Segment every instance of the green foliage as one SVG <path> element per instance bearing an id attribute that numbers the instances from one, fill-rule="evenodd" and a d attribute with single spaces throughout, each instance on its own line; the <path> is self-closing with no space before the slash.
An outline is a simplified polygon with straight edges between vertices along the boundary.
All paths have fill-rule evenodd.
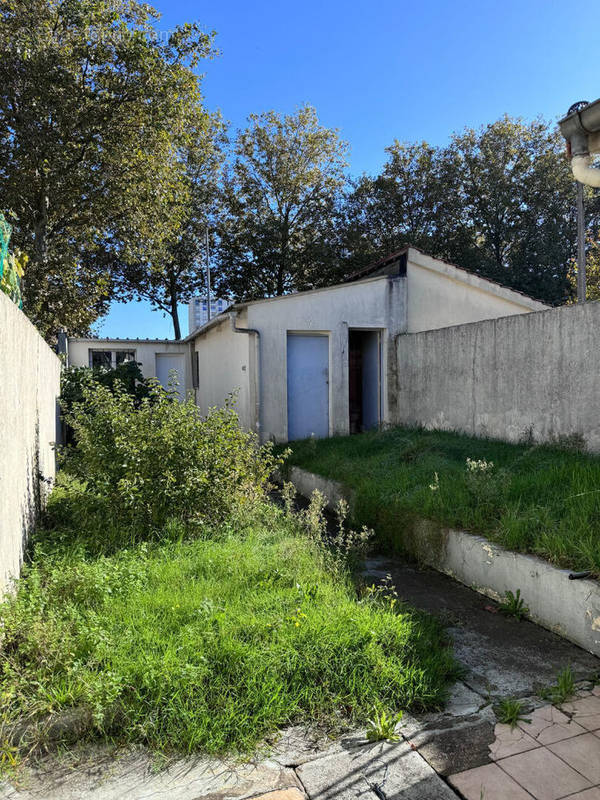
<path id="1" fill-rule="evenodd" d="M 4 215 L 0 211 L 0 290 L 9 296 L 12 301 L 20 307 L 22 306 L 21 282 L 28 259 L 27 255 L 18 251 L 15 253 L 9 251 L 9 244 L 12 230 Z"/>
<path id="2" fill-rule="evenodd" d="M 94 368 L 69 366 L 63 369 L 61 375 L 61 394 L 60 403 L 63 414 L 67 414 L 72 410 L 75 403 L 81 403 L 84 398 L 84 387 L 93 384 L 105 386 L 113 393 L 117 384 L 135 399 L 136 408 L 142 399 L 150 396 L 150 385 L 141 372 L 140 366 L 137 362 L 129 361 L 118 364 L 115 368 L 101 367 Z"/>
<path id="3" fill-rule="evenodd" d="M 499 722 L 510 725 L 511 729 L 515 728 L 520 720 L 529 723 L 531 719 L 526 719 L 523 715 L 523 704 L 518 700 L 511 698 L 506 698 L 501 700 L 495 708 L 495 712 Z"/>
<path id="4" fill-rule="evenodd" d="M 520 589 L 517 589 L 515 594 L 510 590 L 507 591 L 504 599 L 499 605 L 499 609 L 504 615 L 512 617 L 520 621 L 522 619 L 526 617 L 529 612 L 529 608 L 525 606 L 523 599 L 521 597 Z"/>
<path id="5" fill-rule="evenodd" d="M 178 304 L 188 301 L 195 295 L 205 290 L 205 270 L 198 266 L 206 264 L 206 228 L 213 228 L 219 193 L 218 186 L 224 154 L 223 150 L 224 124 L 218 115 L 205 115 L 193 137 L 186 147 L 184 158 L 185 170 L 181 180 L 187 190 L 179 201 L 178 212 L 181 217 L 180 223 L 167 242 L 163 252 L 149 260 L 134 260 L 124 265 L 117 277 L 119 300 L 127 300 L 132 298 L 149 300 L 154 308 L 172 316 L 175 340 L 181 338 Z M 211 253 L 214 248 L 214 233 L 209 235 L 209 246 Z"/>
<path id="6" fill-rule="evenodd" d="M 538 119 L 530 123 L 506 116 L 477 130 L 468 128 L 452 137 L 448 146 L 433 147 L 425 142 L 409 143 L 394 142 L 386 151 L 389 157 L 379 177 L 364 176 L 355 182 L 344 206 L 340 224 L 348 273 L 410 243 L 432 255 L 445 258 L 460 266 L 552 304 L 565 303 L 572 291 L 568 275 L 576 248 L 575 187 L 564 151 L 564 143 L 555 126 Z M 592 237 L 598 226 L 600 206 L 590 191 L 587 206 L 588 229 Z"/>
<path id="7" fill-rule="evenodd" d="M 106 527 L 103 497 L 94 508 L 90 491 L 70 480 L 60 487 L 61 498 L 51 498 L 64 509 L 79 507 L 83 493 L 88 497 L 87 511 L 78 518 L 65 517 L 65 527 L 39 532 L 16 593 L 0 606 L 3 646 L 0 656 L 0 691 L 3 697 L 2 718 L 5 722 L 25 715 L 35 717 L 75 707 L 91 711 L 89 735 L 147 744 L 155 748 L 205 752 L 246 751 L 283 725 L 299 722 L 320 723 L 334 730 L 348 721 L 364 723 L 374 706 L 422 710 L 440 708 L 457 670 L 440 625 L 430 617 L 407 608 L 357 602 L 354 586 L 330 549 L 307 535 L 302 522 L 269 504 L 243 505 L 224 522 L 197 528 L 192 538 L 183 524 L 171 520 L 151 542 L 132 541 L 122 529 L 118 548 L 115 537 L 98 535 Z"/>
<path id="8" fill-rule="evenodd" d="M 392 714 L 385 710 L 386 709 L 374 709 L 373 717 L 367 721 L 367 728 L 366 737 L 368 741 L 376 742 L 386 740 L 392 742 L 399 741 L 400 737 L 396 732 L 396 727 L 402 718 L 403 712 Z"/>
<path id="9" fill-rule="evenodd" d="M 64 417 L 73 430 L 77 446 L 69 451 L 66 457 L 69 471 L 86 482 L 91 492 L 105 499 L 109 518 L 153 528 L 160 528 L 171 518 L 186 520 L 222 520 L 233 508 L 251 504 L 264 487 L 276 463 L 270 444 L 260 447 L 256 435 L 240 429 L 237 416 L 231 404 L 221 409 L 213 409 L 203 418 L 191 397 L 180 403 L 156 381 L 148 381 L 148 395 L 139 400 L 118 381 L 110 387 L 96 381 L 82 385 L 82 402 L 75 403 Z"/>
<path id="10" fill-rule="evenodd" d="M 527 443 L 518 445 L 444 432 L 404 428 L 313 441 L 295 442 L 288 462 L 333 479 L 342 480 L 353 493 L 353 522 L 376 530 L 379 544 L 402 550 L 402 530 L 411 530 L 415 517 L 425 517 L 443 525 L 479 533 L 510 549 L 534 553 L 560 566 L 600 573 L 600 458 L 572 449 Z M 467 459 L 494 463 L 491 470 L 473 473 L 465 467 Z"/>
<path id="11" fill-rule="evenodd" d="M 23 288 L 24 310 L 49 339 L 63 326 L 71 333 L 83 333 L 108 305 L 114 277 L 123 263 L 160 258 L 183 222 L 188 190 L 180 155 L 201 128 L 205 117 L 195 65 L 212 53 L 212 36 L 193 23 L 172 30 L 166 40 L 154 26 L 158 14 L 151 6 L 132 0 L 6 0 L 0 7 L 0 171 L 4 205 L 15 213 L 14 242 L 30 259 Z"/>
<path id="12" fill-rule="evenodd" d="M 241 298 L 252 298 L 277 295 L 334 282 L 335 262 L 332 240 L 336 226 L 334 214 L 344 180 L 346 145 L 338 137 L 337 131 L 325 128 L 319 124 L 316 112 L 311 106 L 303 106 L 293 115 L 280 116 L 273 111 L 250 115 L 250 126 L 238 135 L 234 147 L 235 160 L 224 181 L 219 233 L 217 289 L 222 293 Z"/>
<path id="13" fill-rule="evenodd" d="M 539 693 L 542 698 L 551 700 L 554 704 L 561 704 L 572 697 L 576 691 L 574 676 L 570 665 L 568 665 L 557 674 L 557 683 L 553 686 L 543 689 Z"/>

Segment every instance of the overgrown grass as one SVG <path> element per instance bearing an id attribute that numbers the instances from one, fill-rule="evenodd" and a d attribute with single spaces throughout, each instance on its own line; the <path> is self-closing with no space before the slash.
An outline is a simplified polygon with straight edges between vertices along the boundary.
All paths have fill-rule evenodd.
<path id="1" fill-rule="evenodd" d="M 402 549 L 402 531 L 418 516 L 436 520 L 446 525 L 482 533 L 510 549 L 537 554 L 561 566 L 600 573 L 600 459 L 572 449 L 545 446 L 517 445 L 442 432 L 397 428 L 354 436 L 292 443 L 290 463 L 343 482 L 355 494 L 354 517 L 357 522 L 374 527 L 382 545 Z M 481 463 L 468 468 L 467 459 Z"/>
<path id="2" fill-rule="evenodd" d="M 434 619 L 390 601 L 384 592 L 366 592 L 360 598 L 347 570 L 322 544 L 310 538 L 294 516 L 264 502 L 228 521 L 193 529 L 193 538 L 181 522 L 169 523 L 148 542 L 134 531 L 102 530 L 102 500 L 87 495 L 81 485 L 65 479 L 51 499 L 48 529 L 38 534 L 15 596 L 0 606 L 0 623 L 3 639 L 0 654 L 0 687 L 3 722 L 27 715 L 36 717 L 74 707 L 88 709 L 94 714 L 88 735 L 146 743 L 156 748 L 215 753 L 249 750 L 279 726 L 303 720 L 337 726 L 344 720 L 365 722 L 375 708 L 432 709 L 442 705 L 448 681 L 457 673 L 442 627 Z"/>

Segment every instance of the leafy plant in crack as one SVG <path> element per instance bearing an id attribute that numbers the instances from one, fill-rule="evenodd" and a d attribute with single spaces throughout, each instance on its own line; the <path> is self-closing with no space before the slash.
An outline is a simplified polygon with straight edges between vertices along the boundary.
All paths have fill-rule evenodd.
<path id="1" fill-rule="evenodd" d="M 514 729 L 519 721 L 530 723 L 531 719 L 526 719 L 523 715 L 523 704 L 519 701 L 513 698 L 505 698 L 500 701 L 494 710 L 498 719 L 501 723 L 510 725 L 511 729 Z"/>
<path id="2" fill-rule="evenodd" d="M 569 665 L 557 674 L 557 681 L 556 685 L 544 689 L 539 692 L 540 697 L 551 700 L 554 704 L 559 704 L 563 703 L 575 694 L 576 691 L 574 677 L 571 667 Z"/>
<path id="3" fill-rule="evenodd" d="M 384 709 L 374 709 L 374 717 L 368 720 L 367 727 L 366 737 L 368 741 L 375 742 L 387 740 L 393 742 L 399 741 L 399 736 L 395 731 L 396 726 L 403 716 L 402 710 L 395 715 L 388 712 Z"/>
<path id="4" fill-rule="evenodd" d="M 517 589 L 515 594 L 510 590 L 507 591 L 504 599 L 499 606 L 500 611 L 506 616 L 510 616 L 520 621 L 522 619 L 526 617 L 529 612 L 529 608 L 525 606 L 523 599 L 521 597 L 520 589 Z"/>

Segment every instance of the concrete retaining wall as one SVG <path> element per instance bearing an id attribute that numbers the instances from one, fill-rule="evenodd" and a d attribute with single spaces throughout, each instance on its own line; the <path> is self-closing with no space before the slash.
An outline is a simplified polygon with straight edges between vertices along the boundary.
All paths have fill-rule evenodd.
<path id="1" fill-rule="evenodd" d="M 407 551 L 421 562 L 460 581 L 479 592 L 496 600 L 502 599 L 508 590 L 520 590 L 531 619 L 600 657 L 600 583 L 594 580 L 569 580 L 569 571 L 557 568 L 537 557 L 508 551 L 482 537 L 458 530 L 447 528 L 431 520 L 417 520 L 410 530 L 399 531 L 398 535 Z M 340 497 L 345 497 L 352 505 L 352 497 L 341 484 L 292 466 L 290 478 L 301 495 L 308 497 L 315 488 L 329 497 L 328 507 L 333 508 Z"/>
<path id="2" fill-rule="evenodd" d="M 516 442 L 525 438 L 541 443 L 571 439 L 582 442 L 592 451 L 600 452 L 600 415 L 597 410 L 600 393 L 600 302 L 594 302 L 401 336 L 397 340 L 397 399 L 393 423 L 457 431 Z"/>
<path id="3" fill-rule="evenodd" d="M 8 586 L 12 577 L 18 576 L 25 542 L 55 475 L 55 455 L 54 444 L 59 438 L 58 400 L 60 389 L 60 361 L 27 318 L 5 294 L 0 291 L 0 436 L 0 595 Z"/>

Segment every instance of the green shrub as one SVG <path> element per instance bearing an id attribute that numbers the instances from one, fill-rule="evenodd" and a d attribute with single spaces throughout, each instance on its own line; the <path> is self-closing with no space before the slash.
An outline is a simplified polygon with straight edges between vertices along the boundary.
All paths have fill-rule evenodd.
<path id="1" fill-rule="evenodd" d="M 233 509 L 248 503 L 261 494 L 276 463 L 270 445 L 260 447 L 255 434 L 242 431 L 231 402 L 221 409 L 212 409 L 204 419 L 191 398 L 179 402 L 155 380 L 149 380 L 147 396 L 138 400 L 119 380 L 110 388 L 96 381 L 83 381 L 81 401 L 73 403 L 65 418 L 73 430 L 77 445 L 68 449 L 65 463 L 70 473 L 84 481 L 88 491 L 105 501 L 109 520 L 116 520 L 120 525 L 133 524 L 148 529 L 160 528 L 171 518 L 189 521 L 223 519 Z"/>
<path id="2" fill-rule="evenodd" d="M 64 414 L 68 414 L 72 409 L 75 403 L 82 403 L 84 396 L 84 387 L 93 384 L 103 385 L 113 391 L 118 383 L 135 398 L 137 406 L 143 398 L 150 396 L 150 388 L 149 383 L 142 374 L 139 363 L 134 361 L 130 361 L 119 364 L 114 368 L 100 367 L 79 367 L 71 366 L 64 369 L 61 376 L 61 392 L 60 405 Z"/>

